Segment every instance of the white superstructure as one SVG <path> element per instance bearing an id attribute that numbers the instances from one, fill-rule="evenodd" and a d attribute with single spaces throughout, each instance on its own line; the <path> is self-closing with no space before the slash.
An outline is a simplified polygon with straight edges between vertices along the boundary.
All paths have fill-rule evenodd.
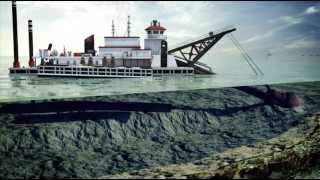
<path id="1" fill-rule="evenodd" d="M 52 52 L 45 49 L 40 50 L 41 64 L 38 75 L 86 76 L 101 77 L 130 77 L 143 76 L 164 75 L 185 74 L 189 75 L 194 73 L 194 69 L 191 67 L 178 67 L 174 55 L 167 55 L 167 38 L 164 34 L 166 29 L 160 25 L 160 22 L 153 20 L 148 28 L 146 28 L 147 36 L 144 40 L 144 47 L 142 48 L 140 44 L 140 37 L 136 36 L 110 36 L 104 37 L 104 45 L 98 47 L 97 55 L 94 46 L 94 36 L 92 35 L 85 40 L 85 53 L 74 53 L 72 57 L 71 52 L 67 53 L 62 53 L 58 57 L 58 53 L 53 51 Z"/>

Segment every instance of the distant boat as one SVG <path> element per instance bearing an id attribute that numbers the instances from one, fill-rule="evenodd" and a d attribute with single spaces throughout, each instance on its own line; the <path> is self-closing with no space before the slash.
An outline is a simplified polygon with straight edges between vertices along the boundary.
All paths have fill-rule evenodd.
<path id="1" fill-rule="evenodd" d="M 268 58 L 272 56 L 272 54 L 269 50 L 266 55 L 266 59 L 270 59 Z"/>

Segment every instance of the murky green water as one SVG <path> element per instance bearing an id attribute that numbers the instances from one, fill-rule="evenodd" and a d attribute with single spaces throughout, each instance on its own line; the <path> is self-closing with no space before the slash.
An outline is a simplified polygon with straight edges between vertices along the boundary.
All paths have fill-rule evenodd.
<path id="1" fill-rule="evenodd" d="M 249 71 L 236 68 L 221 70 L 219 74 L 215 75 L 197 75 L 190 77 L 176 77 L 126 78 L 122 79 L 116 78 L 65 78 L 28 76 L 16 75 L 9 75 L 8 70 L 12 63 L 12 57 L 0 57 L 0 102 L 27 100 L 33 100 L 76 97 L 91 96 L 114 95 L 136 93 L 188 90 L 227 87 L 245 85 L 259 85 L 263 84 L 312 81 L 320 80 L 320 61 L 309 60 L 303 61 L 271 61 L 260 63 L 265 75 L 263 76 L 255 76 Z"/>

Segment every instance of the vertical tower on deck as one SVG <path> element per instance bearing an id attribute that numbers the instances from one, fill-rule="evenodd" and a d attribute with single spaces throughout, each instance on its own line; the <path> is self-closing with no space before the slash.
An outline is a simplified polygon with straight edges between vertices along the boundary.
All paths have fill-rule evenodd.
<path id="1" fill-rule="evenodd" d="M 17 25 L 17 20 L 16 5 L 16 1 L 12 1 L 12 14 L 13 30 L 13 38 L 14 54 L 14 58 L 13 67 L 18 68 L 20 67 L 19 59 L 18 48 L 18 42 Z"/>
<path id="2" fill-rule="evenodd" d="M 160 66 L 163 67 L 167 67 L 167 46 L 166 37 L 164 34 L 164 33 L 166 29 L 164 27 L 160 26 L 160 22 L 156 21 L 158 20 L 153 20 L 150 25 L 150 26 L 145 29 L 147 33 L 147 37 L 144 42 L 144 45 L 145 49 L 151 49 L 153 57 L 155 57 L 152 59 L 157 59 L 158 56 L 160 59 Z"/>
<path id="3" fill-rule="evenodd" d="M 28 20 L 28 25 L 29 41 L 29 67 L 33 67 L 35 66 L 35 62 L 33 56 L 33 35 L 32 24 L 32 20 Z"/>

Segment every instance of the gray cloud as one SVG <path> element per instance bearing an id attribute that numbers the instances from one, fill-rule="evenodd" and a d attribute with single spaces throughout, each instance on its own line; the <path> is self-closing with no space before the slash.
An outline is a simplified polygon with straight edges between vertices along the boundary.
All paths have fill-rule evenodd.
<path id="1" fill-rule="evenodd" d="M 124 35 L 126 31 L 127 14 L 131 14 L 132 34 L 145 37 L 144 28 L 148 26 L 151 20 L 156 19 L 160 20 L 161 24 L 167 28 L 169 48 L 175 44 L 201 35 L 228 25 L 235 25 L 237 30 L 234 34 L 249 52 L 255 54 L 269 51 L 280 52 L 295 49 L 311 49 L 320 38 L 319 29 L 319 3 L 311 2 L 211 2 L 204 1 L 182 2 L 170 2 L 154 1 L 148 2 L 132 1 L 118 2 L 114 1 L 72 2 L 45 1 L 41 2 L 29 2 L 23 1 L 18 3 L 19 45 L 20 54 L 27 55 L 27 19 L 34 19 L 34 31 L 35 49 L 46 47 L 49 42 L 54 43 L 54 47 L 61 51 L 64 45 L 75 51 L 83 51 L 83 39 L 91 34 L 95 34 L 97 47 L 103 43 L 103 36 L 111 34 L 111 20 L 115 19 L 116 35 Z M 0 2 L 0 25 L 0 55 L 12 55 L 11 1 Z M 228 38 L 223 38 L 210 52 L 203 61 L 219 57 L 223 58 L 238 53 Z"/>

